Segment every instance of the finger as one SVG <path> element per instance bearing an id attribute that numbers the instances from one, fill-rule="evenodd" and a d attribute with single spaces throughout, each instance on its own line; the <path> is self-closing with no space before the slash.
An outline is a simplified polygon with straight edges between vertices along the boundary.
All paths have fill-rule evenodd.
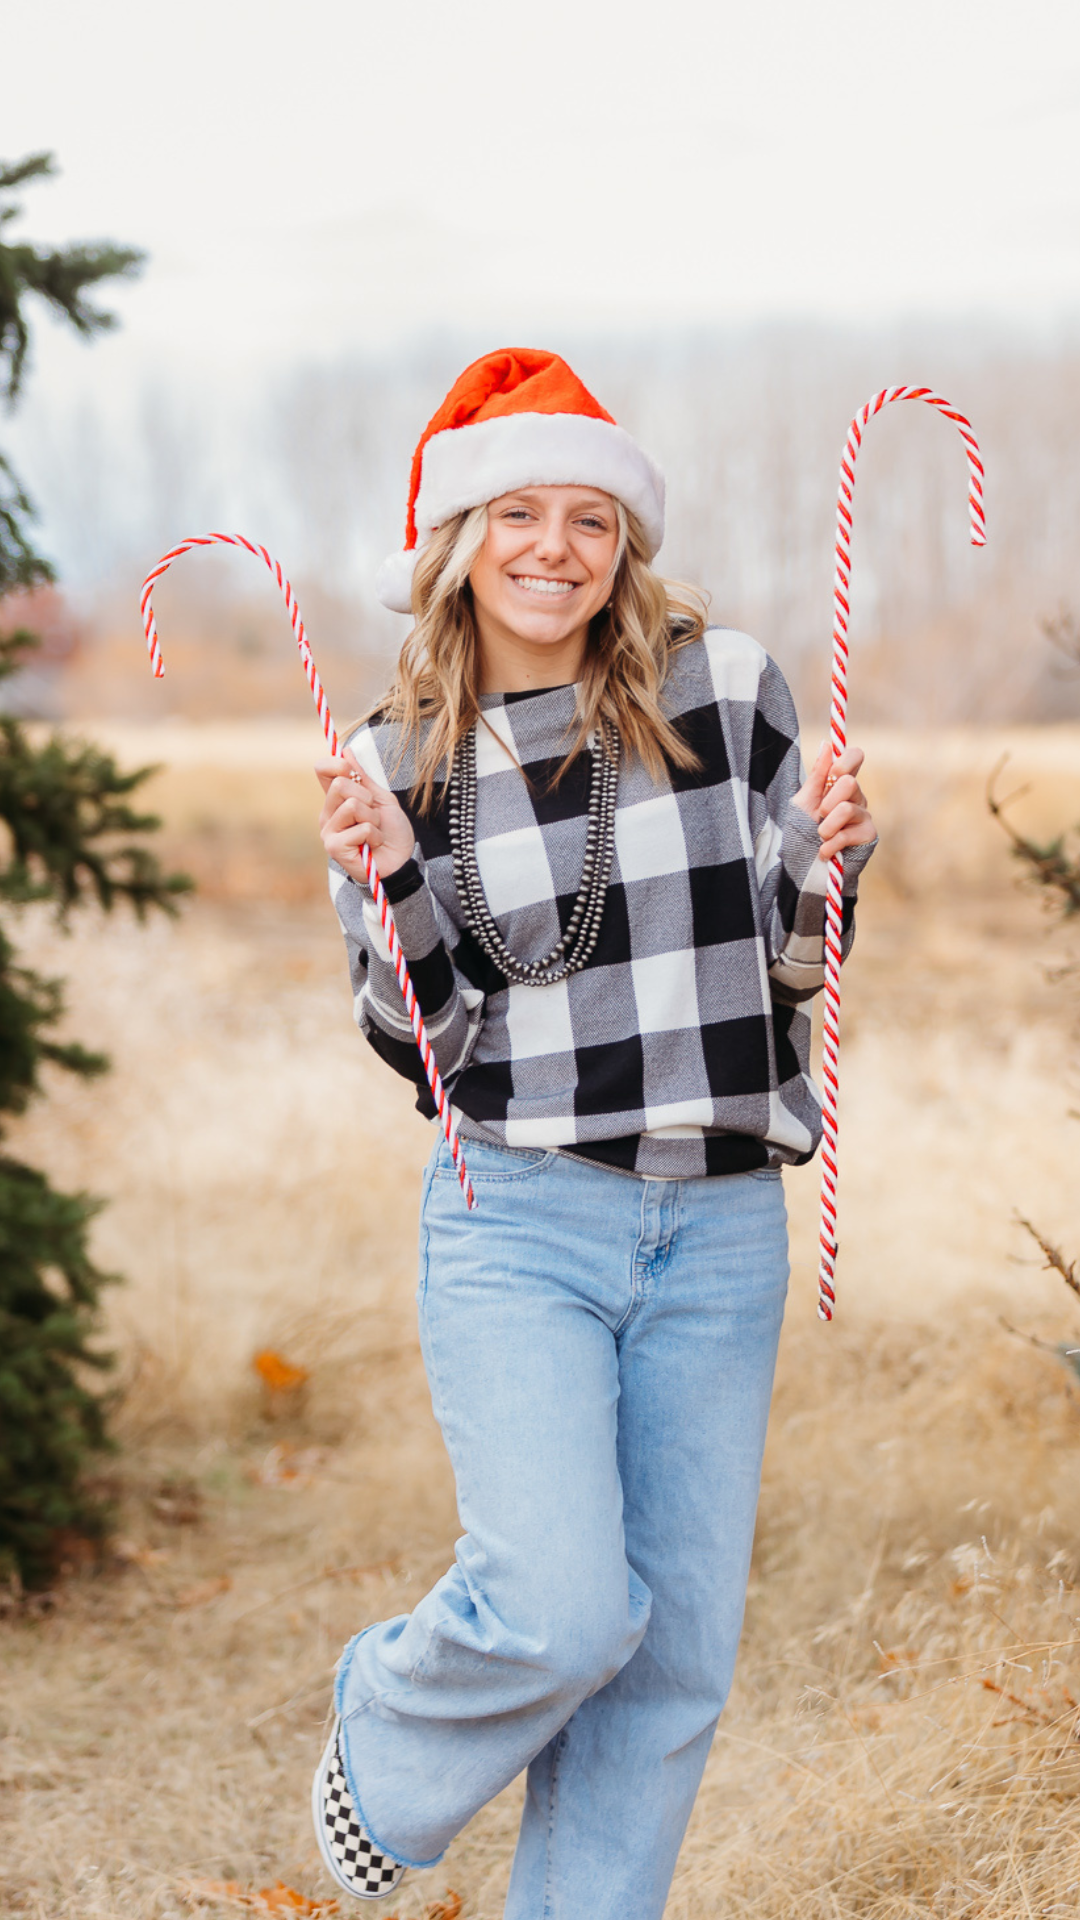
<path id="1" fill-rule="evenodd" d="M 345 848 L 358 848 L 365 843 L 374 848 L 383 844 L 383 837 L 377 823 L 370 821 L 357 821 L 328 836 L 331 840 Z"/>
<path id="2" fill-rule="evenodd" d="M 819 820 L 836 805 L 843 801 L 854 801 L 859 791 L 853 775 L 845 774 L 835 779 L 830 775 L 825 784 L 824 791 L 815 811 L 815 817 Z"/>
<path id="3" fill-rule="evenodd" d="M 353 783 L 336 776 L 325 790 L 323 805 L 320 816 L 320 828 L 328 821 L 332 819 L 337 811 L 356 790 Z"/>
<path id="4" fill-rule="evenodd" d="M 826 784 L 832 760 L 830 743 L 827 738 L 822 744 L 804 782 L 802 790 L 807 807 L 813 813 L 820 803 Z"/>
<path id="5" fill-rule="evenodd" d="M 865 816 L 865 809 L 858 808 L 852 801 L 843 800 L 834 805 L 830 805 L 831 795 L 826 804 L 827 809 L 819 824 L 819 834 L 823 840 L 832 837 Z"/>
<path id="6" fill-rule="evenodd" d="M 332 814 L 328 823 L 331 831 L 343 831 L 355 824 L 367 823 L 378 826 L 380 822 L 380 810 L 379 805 L 362 794 L 357 793 L 346 796 Z"/>
<path id="7" fill-rule="evenodd" d="M 876 838 L 876 830 L 872 821 L 868 815 L 863 815 L 861 819 L 844 827 L 836 833 L 828 836 L 823 842 L 820 852 L 820 858 L 827 861 L 848 847 L 866 844 Z"/>
<path id="8" fill-rule="evenodd" d="M 378 822 L 359 813 L 350 804 L 338 809 L 320 825 L 320 833 L 324 846 L 328 846 L 331 838 L 346 832 L 359 824 L 378 829 Z"/>
<path id="9" fill-rule="evenodd" d="M 317 763 L 314 770 L 325 794 L 330 798 L 335 793 L 342 794 L 360 789 L 384 803 L 394 797 L 385 790 L 379 788 L 362 767 L 350 749 L 346 749 L 343 756 Z"/>
<path id="10" fill-rule="evenodd" d="M 350 774 L 353 779 L 382 803 L 393 802 L 396 798 L 391 791 L 381 787 L 356 759 L 350 748 L 345 748 L 345 758 L 350 770 Z"/>
<path id="11" fill-rule="evenodd" d="M 340 864 L 348 867 L 351 861 L 361 860 L 361 848 L 366 844 L 373 853 L 383 844 L 383 838 L 377 826 L 370 822 L 359 822 L 339 832 L 329 832 L 324 835 L 324 847 L 329 856 Z"/>
<path id="12" fill-rule="evenodd" d="M 327 793 L 326 802 L 328 806 L 339 806 L 350 800 L 357 800 L 371 808 L 378 808 L 382 803 L 370 787 L 361 785 L 352 778 L 339 776 L 332 783 Z"/>
<path id="13" fill-rule="evenodd" d="M 818 821 L 822 821 L 838 805 L 845 802 L 864 810 L 868 810 L 867 798 L 852 776 L 843 776 L 836 784 L 828 786 L 816 814 Z"/>
<path id="14" fill-rule="evenodd" d="M 856 776 L 865 759 L 864 749 L 854 746 L 846 748 L 830 762 L 825 781 L 823 791 L 827 795 L 841 779 Z"/>
<path id="15" fill-rule="evenodd" d="M 837 836 L 825 844 L 820 853 L 819 858 L 827 864 L 839 854 L 850 848 L 860 845 L 866 844 L 868 838 L 874 837 L 857 833 L 853 830 Z"/>
<path id="16" fill-rule="evenodd" d="M 327 828 L 342 802 L 336 790 L 336 781 L 333 782 L 325 798 L 319 814 L 319 833 L 323 833 L 323 829 Z"/>
<path id="17" fill-rule="evenodd" d="M 348 875 L 358 882 L 366 882 L 369 870 L 375 867 L 375 856 L 369 852 L 366 861 L 362 850 L 343 849 L 335 851 L 328 850 L 328 857 Z"/>
<path id="18" fill-rule="evenodd" d="M 325 793 L 335 779 L 353 779 L 353 769 L 348 758 L 333 758 L 316 763 L 314 771 Z"/>
<path id="19" fill-rule="evenodd" d="M 857 774 L 865 760 L 865 751 L 857 746 L 848 746 L 834 760 L 830 771 L 833 777 L 838 777 L 842 774 Z"/>

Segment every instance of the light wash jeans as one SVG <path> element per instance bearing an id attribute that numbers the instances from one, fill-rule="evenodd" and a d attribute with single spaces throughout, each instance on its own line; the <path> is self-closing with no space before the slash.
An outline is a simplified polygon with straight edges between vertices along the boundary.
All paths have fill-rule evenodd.
<path id="1" fill-rule="evenodd" d="M 787 1281 L 786 1215 L 778 1172 L 678 1180 L 638 1179 L 548 1152 L 469 1145 L 466 1152 L 480 1207 L 467 1213 L 445 1144 L 435 1150 L 423 1183 L 419 1295 L 421 1336 L 433 1403 L 452 1462 L 463 1529 L 454 1564 L 412 1612 L 369 1628 L 345 1649 L 337 1684 L 349 1789 L 375 1844 L 411 1866 L 430 1866 L 477 1811 L 527 1767 L 527 1789 L 506 1920 L 659 1920 L 718 1716 L 729 1690 L 742 1619 L 769 1402 Z"/>

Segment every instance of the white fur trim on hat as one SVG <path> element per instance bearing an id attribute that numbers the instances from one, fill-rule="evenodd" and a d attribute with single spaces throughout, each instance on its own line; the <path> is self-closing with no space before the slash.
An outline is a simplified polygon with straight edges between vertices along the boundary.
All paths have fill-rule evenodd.
<path id="1" fill-rule="evenodd" d="M 500 416 L 434 434 L 425 446 L 415 510 L 419 551 L 437 527 L 452 515 L 526 486 L 563 485 L 594 486 L 620 500 L 641 522 L 652 558 L 663 540 L 665 483 L 661 472 L 629 435 L 615 424 L 585 415 L 523 413 Z M 400 612 L 411 612 L 411 576 L 416 554 L 406 551 L 390 556 L 378 573 L 376 589 L 383 603 Z"/>
<path id="2" fill-rule="evenodd" d="M 612 423 L 583 415 L 522 413 L 501 416 L 442 431 L 431 438 L 424 449 L 415 513 L 419 535 L 431 532 L 453 514 L 526 486 L 557 485 L 594 486 L 620 499 L 641 520 L 653 555 L 662 543 L 664 524 L 664 480 L 659 470 L 623 429 Z"/>

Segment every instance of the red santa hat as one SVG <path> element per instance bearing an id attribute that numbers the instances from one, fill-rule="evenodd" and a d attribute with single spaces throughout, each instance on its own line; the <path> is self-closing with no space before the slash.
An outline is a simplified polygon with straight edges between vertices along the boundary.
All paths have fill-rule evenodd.
<path id="1" fill-rule="evenodd" d="M 642 522 L 651 558 L 661 546 L 664 528 L 664 478 L 657 467 L 599 403 L 560 357 L 540 350 L 510 349 L 487 354 L 465 370 L 425 429 L 413 458 L 404 550 L 385 560 L 375 582 L 380 600 L 395 611 L 410 613 L 412 578 L 417 556 L 443 522 L 453 515 L 523 487 L 549 485 L 592 485 L 620 500 Z"/>

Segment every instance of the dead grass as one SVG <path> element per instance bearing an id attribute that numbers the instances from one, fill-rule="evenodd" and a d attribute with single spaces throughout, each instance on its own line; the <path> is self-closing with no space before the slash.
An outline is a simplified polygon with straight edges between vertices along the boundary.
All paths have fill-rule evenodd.
<path id="1" fill-rule="evenodd" d="M 409 1605 L 446 1564 L 455 1534 L 453 1496 L 416 1352 L 411 1295 L 417 1175 L 431 1140 L 407 1093 L 354 1038 L 336 933 L 305 840 L 312 738 L 250 728 L 223 745 L 190 728 L 160 786 L 173 846 L 193 849 L 219 883 L 173 927 L 83 926 L 69 941 L 28 920 L 26 948 L 69 980 L 73 1031 L 113 1050 L 116 1072 L 98 1087 L 63 1086 L 19 1128 L 18 1146 L 67 1182 L 112 1196 L 98 1227 L 98 1254 L 129 1277 L 110 1299 L 110 1334 L 121 1355 L 120 1455 L 106 1466 L 123 1514 L 113 1560 L 66 1580 L 52 1609 L 12 1615 L 0 1627 L 0 1912 L 46 1920 L 178 1920 L 193 1909 L 213 1920 L 239 1909 L 209 1883 L 327 1893 L 308 1828 L 306 1792 L 340 1644 L 363 1623 Z M 948 824 L 930 851 L 911 830 L 868 887 L 845 1013 L 841 1319 L 827 1332 L 813 1318 L 814 1170 L 789 1179 L 796 1281 L 783 1350 L 740 1670 L 668 1906 L 673 1920 L 905 1920 L 914 1915 L 1024 1917 L 1074 1913 L 1079 1901 L 1076 1704 L 1080 1699 L 1080 1388 L 1056 1359 L 1010 1338 L 998 1313 L 1047 1339 L 1080 1337 L 1080 1312 L 1011 1217 L 1015 1206 L 1056 1242 L 1078 1251 L 1075 996 L 1045 975 L 1067 955 L 1032 898 L 1016 890 L 1004 847 L 984 833 L 979 794 L 1000 742 L 911 736 L 877 742 L 882 810 Z M 436 1872 L 411 1876 L 393 1912 L 412 1920 L 456 1888 L 467 1920 L 500 1913 L 518 1813 L 513 1788 L 475 1821 Z M 1014 738 L 1014 758 L 1053 783 L 1058 820 L 1080 816 L 1080 736 Z M 265 1350 L 308 1372 L 301 1392 L 273 1396 L 250 1363 Z M 161 758 L 153 734 L 127 735 L 130 757 Z M 254 884 L 245 836 L 269 820 Z"/>

